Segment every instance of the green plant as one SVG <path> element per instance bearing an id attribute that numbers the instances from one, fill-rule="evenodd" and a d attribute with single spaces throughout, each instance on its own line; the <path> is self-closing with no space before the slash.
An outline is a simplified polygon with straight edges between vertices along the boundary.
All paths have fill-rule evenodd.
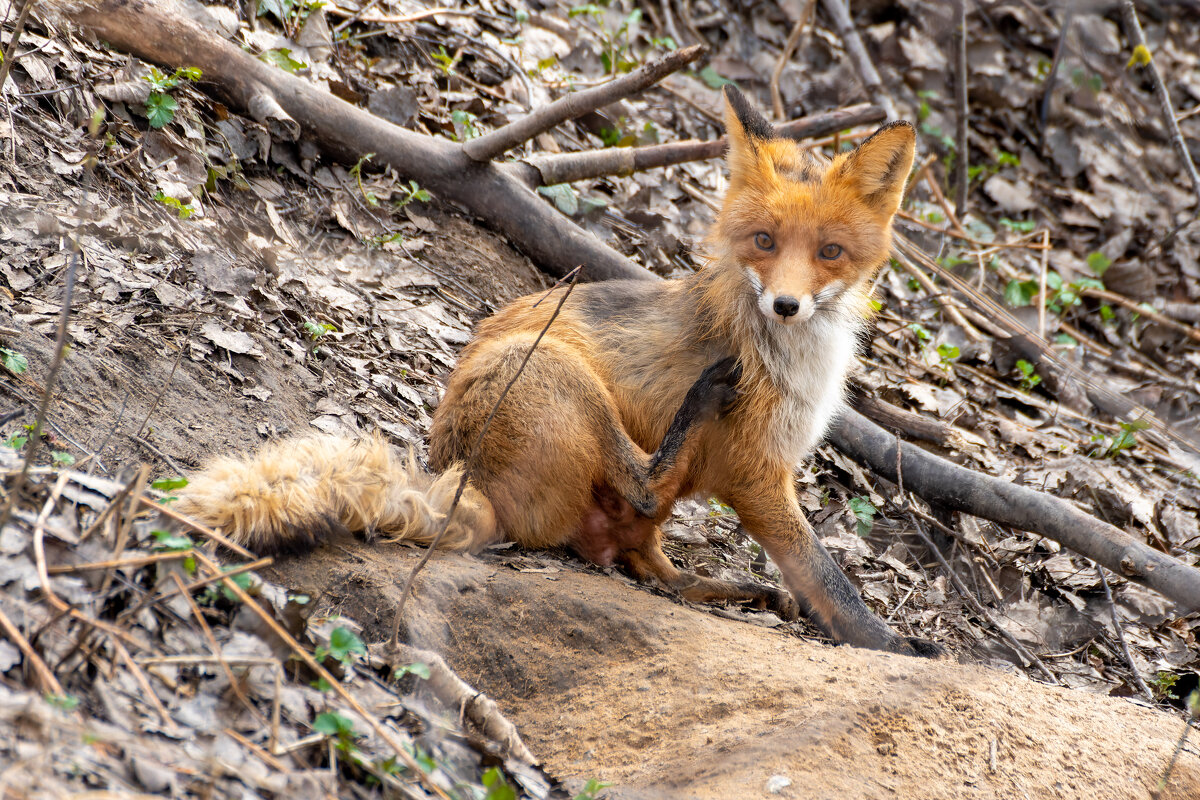
<path id="1" fill-rule="evenodd" d="M 76 461 L 75 456 L 66 452 L 52 449 L 51 454 L 52 461 L 55 467 L 63 468 L 72 466 Z"/>
<path id="2" fill-rule="evenodd" d="M 1033 220 L 1025 220 L 1021 221 L 1013 220 L 1007 217 L 1000 217 L 998 221 L 1004 227 L 1011 231 L 1019 233 L 1029 233 L 1036 229 L 1036 222 Z"/>
<path id="3" fill-rule="evenodd" d="M 319 662 L 328 657 L 333 658 L 344 666 L 350 666 L 360 657 L 366 655 L 366 647 L 360 638 L 352 631 L 345 627 L 340 626 L 333 629 L 330 635 L 330 641 L 328 646 L 320 645 L 315 648 L 314 656 Z"/>
<path id="4" fill-rule="evenodd" d="M 147 121 L 152 128 L 159 129 L 172 122 L 179 103 L 169 94 L 183 80 L 198 81 L 202 74 L 201 69 L 194 67 L 179 67 L 170 75 L 161 72 L 155 67 L 151 67 L 150 74 L 142 78 L 151 84 L 151 90 L 145 103 Z"/>
<path id="5" fill-rule="evenodd" d="M 154 550 L 161 552 L 176 552 L 188 550 L 194 547 L 194 543 L 192 539 L 184 534 L 171 532 L 163 530 L 152 530 L 151 535 L 155 540 Z"/>
<path id="6" fill-rule="evenodd" d="M 952 362 L 960 357 L 960 350 L 957 346 L 947 343 L 939 344 L 936 350 L 940 360 L 939 365 L 948 372 L 951 370 Z"/>
<path id="7" fill-rule="evenodd" d="M 582 791 L 573 798 L 573 800 L 597 800 L 599 793 L 613 784 L 602 782 L 594 778 L 592 778 L 587 781 Z"/>
<path id="8" fill-rule="evenodd" d="M 296 60 L 292 56 L 292 50 L 289 48 L 273 48 L 265 51 L 259 55 L 260 60 L 280 68 L 289 73 L 294 74 L 308 67 L 307 63 Z"/>
<path id="9" fill-rule="evenodd" d="M 368 153 L 359 158 L 357 162 L 349 169 L 349 174 L 355 178 L 358 189 L 360 193 L 368 204 L 373 207 L 378 206 L 379 202 L 375 194 L 366 190 L 363 184 L 362 177 L 362 171 L 363 165 L 374 157 L 376 153 Z"/>
<path id="10" fill-rule="evenodd" d="M 286 34 L 291 38 L 295 37 L 311 13 L 326 5 L 324 0 L 258 0 L 257 7 L 257 16 L 273 16 L 284 28 Z"/>
<path id="11" fill-rule="evenodd" d="M 717 497 L 710 497 L 707 501 L 709 508 L 708 516 L 712 517 L 731 516 L 736 513 L 734 509 L 722 502 Z"/>
<path id="12" fill-rule="evenodd" d="M 411 674 L 426 680 L 430 678 L 431 673 L 428 665 L 422 662 L 414 662 L 414 663 L 402 666 L 398 668 L 394 671 L 393 678 L 397 680 L 407 675 Z"/>
<path id="13" fill-rule="evenodd" d="M 879 511 L 866 496 L 851 497 L 847 504 L 857 520 L 856 532 L 861 537 L 865 537 L 872 529 L 874 520 Z"/>
<path id="14" fill-rule="evenodd" d="M 12 434 L 4 443 L 5 446 L 18 451 L 24 448 L 28 440 L 28 436 L 20 434 Z"/>
<path id="15" fill-rule="evenodd" d="M 479 131 L 476 125 L 477 115 L 464 110 L 453 110 L 450 115 L 452 123 L 455 129 L 454 140 L 464 142 L 479 136 Z"/>
<path id="16" fill-rule="evenodd" d="M 1174 688 L 1179 678 L 1178 674 L 1168 671 L 1158 671 L 1154 677 L 1147 682 L 1156 697 L 1160 700 L 1169 700 L 1178 699 L 1178 696 L 1174 693 Z"/>
<path id="17" fill-rule="evenodd" d="M 176 198 L 166 195 L 160 190 L 155 193 L 153 199 L 174 210 L 180 219 L 187 219 L 196 211 L 192 204 L 185 204 Z"/>
<path id="18" fill-rule="evenodd" d="M 238 594 L 224 584 L 224 580 L 214 585 L 210 585 L 197 601 L 202 605 L 211 606 L 221 597 L 232 603 L 241 602 Z M 244 591 L 250 591 L 253 586 L 253 579 L 249 573 L 244 572 L 235 575 L 231 575 L 227 578 Z M 232 565 L 226 565 L 221 568 L 223 572 L 229 572 L 239 567 Z"/>
<path id="19" fill-rule="evenodd" d="M 27 371 L 28 367 L 28 360 L 24 355 L 14 350 L 8 348 L 0 347 L 0 365 L 12 373 L 18 375 Z"/>
<path id="20" fill-rule="evenodd" d="M 1082 295 L 1085 289 L 1103 289 L 1104 285 L 1099 279 L 1084 277 L 1070 283 L 1064 283 L 1060 274 L 1053 270 L 1048 270 L 1046 277 L 1047 296 L 1045 303 L 1047 309 L 1053 313 L 1062 313 L 1065 309 L 1080 305 L 1082 301 Z M 1039 281 L 1034 279 L 1023 280 L 1013 279 L 1005 286 L 1004 296 L 1007 303 L 1013 307 L 1030 306 L 1040 291 Z M 1108 319 L 1102 311 L 1102 318 Z"/>
<path id="21" fill-rule="evenodd" d="M 486 790 L 485 800 L 517 800 L 517 794 L 513 787 L 509 785 L 499 767 L 493 767 L 482 774 L 481 781 Z"/>
<path id="22" fill-rule="evenodd" d="M 1021 359 L 1016 362 L 1016 367 L 1021 375 L 1021 390 L 1027 394 L 1035 387 L 1042 382 L 1042 378 L 1036 373 L 1034 365 L 1031 362 Z"/>
<path id="23" fill-rule="evenodd" d="M 353 720 L 336 712 L 329 711 L 318 714 L 314 719 L 312 726 L 314 731 L 334 739 L 335 746 L 342 752 L 348 754 L 356 750 L 355 743 L 357 736 L 354 729 Z"/>
<path id="24" fill-rule="evenodd" d="M 421 202 L 428 202 L 431 198 L 430 192 L 420 187 L 418 183 L 414 180 L 410 180 L 407 186 L 401 186 L 401 191 L 405 192 L 405 196 L 393 202 L 397 209 L 403 208 L 414 201 Z"/>
<path id="25" fill-rule="evenodd" d="M 320 323 L 307 320 L 301 324 L 302 329 L 307 337 L 314 342 L 318 341 L 328 333 L 338 330 L 334 325 L 327 323 Z"/>
<path id="26" fill-rule="evenodd" d="M 455 67 L 461 58 L 461 53 L 457 53 L 452 56 L 446 51 L 444 46 L 439 46 L 437 51 L 429 54 L 430 59 L 435 62 L 444 75 L 448 76 L 452 74 Z"/>
<path id="27" fill-rule="evenodd" d="M 80 703 L 79 697 L 66 693 L 59 694 L 55 693 L 48 693 L 43 696 L 46 702 L 63 712 L 70 712 L 76 709 Z"/>
<path id="28" fill-rule="evenodd" d="M 182 477 L 176 477 L 174 478 L 166 478 L 157 480 L 151 483 L 151 487 L 168 495 L 160 500 L 161 503 L 166 503 L 173 502 L 179 498 L 170 494 L 176 490 L 186 487 L 188 483 L 187 479 Z"/>
<path id="29" fill-rule="evenodd" d="M 1143 419 L 1137 419 L 1130 422 L 1124 422 L 1120 424 L 1121 431 L 1110 439 L 1101 434 L 1092 437 L 1092 441 L 1100 443 L 1102 446 L 1093 449 L 1089 454 L 1094 457 L 1114 458 L 1119 454 L 1136 446 L 1137 442 L 1136 435 L 1138 431 L 1144 430 L 1149 427 L 1149 423 Z"/>

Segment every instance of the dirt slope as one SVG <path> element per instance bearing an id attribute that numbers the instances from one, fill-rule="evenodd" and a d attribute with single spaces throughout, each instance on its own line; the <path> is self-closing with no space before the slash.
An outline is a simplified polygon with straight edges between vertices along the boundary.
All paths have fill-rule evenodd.
<path id="1" fill-rule="evenodd" d="M 553 775 L 617 782 L 617 798 L 722 798 L 1148 798 L 1170 756 L 1182 726 L 1178 719 L 1116 699 L 1053 688 L 994 670 L 820 645 L 678 604 L 610 576 L 577 571 L 551 558 L 489 554 L 480 557 L 437 556 L 422 575 L 405 623 L 414 643 L 440 651 L 460 674 L 499 702 Z M 369 547 L 347 539 L 309 556 L 282 562 L 273 577 L 300 590 L 325 591 L 321 604 L 360 621 L 376 638 L 385 638 L 399 587 L 417 555 L 411 549 L 392 546 Z M 1200 797 L 1200 759 L 1191 748 L 1183 753 L 1164 798 Z"/>

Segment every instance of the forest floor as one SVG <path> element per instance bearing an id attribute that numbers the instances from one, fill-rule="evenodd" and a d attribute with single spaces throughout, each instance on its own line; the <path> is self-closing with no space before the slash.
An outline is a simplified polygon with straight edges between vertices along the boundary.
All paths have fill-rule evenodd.
<path id="1" fill-rule="evenodd" d="M 798 475 L 814 527 L 873 607 L 904 633 L 944 641 L 959 663 L 932 663 L 829 646 L 813 625 L 752 611 L 693 607 L 561 553 L 488 552 L 435 558 L 423 574 L 402 624 L 411 645 L 438 652 L 465 681 L 495 699 L 543 765 L 524 767 L 431 696 L 420 675 L 358 648 L 390 636 L 391 612 L 417 551 L 345 540 L 237 576 L 259 605 L 251 606 L 192 549 L 201 533 L 142 513 L 137 497 L 162 497 L 208 459 L 293 433 L 377 431 L 422 453 L 432 407 L 474 323 L 501 304 L 552 283 L 504 239 L 386 169 L 323 161 L 311 144 L 289 144 L 211 99 L 201 76 L 174 76 L 82 39 L 35 9 L 0 94 L 0 415 L 8 522 L 0 537 L 0 643 L 0 796 L 50 797 L 91 788 L 173 795 L 513 796 L 589 796 L 588 779 L 612 782 L 611 797 L 1148 797 L 1169 768 L 1200 666 L 1199 618 L 1044 538 L 928 508 L 955 536 L 926 531 L 991 619 L 975 612 L 919 537 L 897 489 L 827 446 Z M 1200 543 L 1200 224 L 1167 235 L 1200 207 L 1119 26 L 1119 14 L 1075 13 L 1059 64 L 1052 70 L 1062 13 L 1031 3 L 987 3 L 968 17 L 971 113 L 969 214 L 952 218 L 954 122 L 949 18 L 918 2 L 862 3 L 855 19 L 895 104 L 922 129 L 922 163 L 898 228 L 936 261 L 892 261 L 879 280 L 880 310 L 854 388 L 944 424 L 925 446 L 964 465 L 1061 496 L 1192 565 Z M 376 114 L 423 132 L 464 139 L 675 42 L 709 41 L 712 54 L 659 87 L 538 137 L 532 149 L 555 151 L 719 136 L 719 84 L 734 79 L 769 110 L 771 71 L 806 2 L 732 5 L 700 1 L 645 6 L 489 3 L 402 23 L 354 23 L 336 48 L 324 47 L 340 7 L 266 2 L 253 32 L 231 7 L 211 6 L 204 23 Z M 664 277 L 703 266 L 703 237 L 725 182 L 718 160 L 542 191 L 587 229 Z M 869 99 L 832 23 L 820 10 L 777 80 L 786 118 Z M 682 504 L 669 528 L 669 553 L 682 567 L 777 582 L 778 574 L 719 502 Z M 1199 159 L 1200 9 L 1183 2 L 1143 19 L 1194 158 Z M 947 269 L 1049 340 L 1070 374 L 1033 363 L 939 275 Z M 67 292 L 67 343 L 37 453 L 28 433 L 46 389 Z M 1163 797 L 1192 797 L 1200 788 L 1200 749 L 1185 742 Z M 307 665 L 267 619 L 285 628 L 382 727 L 376 728 Z M 1134 400 L 1138 414 L 1114 416 L 1105 392 Z M 107 111 L 98 139 L 87 133 L 93 108 Z M 416 5 L 382 2 L 378 14 L 412 14 Z M 865 130 L 815 145 L 832 152 Z M 194 605 L 173 587 L 196 581 Z"/>

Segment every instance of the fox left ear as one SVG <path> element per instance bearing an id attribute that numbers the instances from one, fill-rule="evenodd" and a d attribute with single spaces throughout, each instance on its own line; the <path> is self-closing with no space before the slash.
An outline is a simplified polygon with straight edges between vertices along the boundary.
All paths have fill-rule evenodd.
<path id="1" fill-rule="evenodd" d="M 757 144 L 774 138 L 775 132 L 770 124 L 750 103 L 738 88 L 732 84 L 725 84 L 724 93 L 727 103 L 725 117 L 727 134 L 729 142 L 728 161 L 732 177 L 736 180 L 739 176 L 749 174 L 757 164 Z"/>
<path id="2" fill-rule="evenodd" d="M 841 168 L 841 175 L 855 186 L 864 201 L 882 213 L 893 214 L 898 210 L 904 194 L 906 182 L 913 165 L 915 150 L 915 130 L 909 122 L 897 121 L 884 126 L 858 146 L 846 159 Z"/>

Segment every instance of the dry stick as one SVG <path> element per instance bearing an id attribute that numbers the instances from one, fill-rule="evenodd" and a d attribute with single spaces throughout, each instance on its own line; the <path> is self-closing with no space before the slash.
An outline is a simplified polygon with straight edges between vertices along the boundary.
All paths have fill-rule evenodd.
<path id="1" fill-rule="evenodd" d="M 256 554 L 239 545 L 218 532 L 201 524 L 166 505 L 162 505 L 154 500 L 143 495 L 139 499 L 142 505 L 155 509 L 168 518 L 186 525 L 193 530 L 216 542 L 226 548 L 245 558 L 256 559 Z"/>
<path id="2" fill-rule="evenodd" d="M 58 695 L 63 695 L 63 689 L 53 673 L 19 629 L 9 618 L 0 606 L 0 630 L 15 644 L 25 657 L 27 663 L 32 669 L 43 693 Z"/>
<path id="3" fill-rule="evenodd" d="M 648 63 L 634 72 L 590 89 L 571 93 L 501 128 L 466 142 L 462 146 L 463 152 L 474 161 L 486 162 L 554 127 L 563 122 L 573 119 L 647 88 L 701 56 L 707 49 L 699 44 L 673 51 Z"/>
<path id="4" fill-rule="evenodd" d="M 770 85 L 773 108 L 776 119 L 782 120 L 786 117 L 779 85 L 783 70 L 796 48 L 809 21 L 816 4 L 816 0 L 807 0 L 806 4 L 799 14 L 773 70 Z"/>
<path id="5" fill-rule="evenodd" d="M 154 708 L 164 726 L 177 735 L 180 731 L 180 726 L 176 723 L 155 693 L 143 669 L 135 662 L 119 639 L 112 639 L 112 645 L 118 657 L 125 662 L 137 683 L 149 702 Z"/>
<path id="6" fill-rule="evenodd" d="M 1200 175 L 1192 159 L 1179 127 L 1170 97 L 1156 61 L 1152 57 L 1143 65 L 1149 72 L 1169 136 L 1191 182 L 1198 201 L 1200 201 Z M 1130 0 L 1124 0 L 1121 9 L 1126 35 L 1136 48 L 1142 48 L 1148 57 L 1150 53 L 1144 33 L 1137 16 L 1134 3 Z"/>
<path id="7" fill-rule="evenodd" d="M 517 370 L 500 394 L 482 425 L 463 468 L 460 480 L 448 511 L 438 532 L 431 541 L 422 557 L 410 572 L 395 611 L 392 634 L 389 643 L 389 651 L 397 652 L 399 644 L 399 634 L 404 607 L 412 591 L 416 577 L 428 561 L 448 528 L 464 491 L 485 435 L 500 406 L 520 375 L 572 292 L 583 269 L 581 264 L 549 290 L 546 296 L 558 286 L 568 281 L 567 288 L 549 319 L 529 349 Z"/>
<path id="8" fill-rule="evenodd" d="M 118 555 L 124 551 L 134 519 L 139 511 L 139 501 L 143 494 L 149 475 L 149 467 L 143 464 L 139 468 L 135 478 L 131 481 L 130 498 L 127 511 L 115 538 L 113 549 L 114 557 Z M 113 575 L 113 570 L 108 570 L 103 577 L 100 585 L 99 594 L 105 594 L 111 582 Z"/>
<path id="9" fill-rule="evenodd" d="M 723 137 L 715 140 L 690 140 L 640 147 L 600 149 L 558 154 L 537 154 L 524 159 L 513 167 L 524 168 L 526 182 L 532 185 L 553 185 L 609 175 L 624 175 L 653 168 L 719 157 L 727 148 L 727 139 Z M 883 110 L 868 103 L 804 117 L 774 127 L 778 135 L 796 139 L 824 136 L 834 132 L 882 121 L 886 115 Z"/>
<path id="10" fill-rule="evenodd" d="M 1183 324 L 1155 310 L 1122 295 L 1106 290 L 1087 288 L 1079 292 L 1084 296 L 1093 297 L 1120 305 L 1166 327 L 1170 328 L 1183 334 L 1194 341 L 1200 342 L 1200 330 Z"/>
<path id="11" fill-rule="evenodd" d="M 35 4 L 37 0 L 25 0 L 14 23 L 14 26 L 9 45 L 3 54 L 3 60 L 0 64 L 0 98 L 3 98 L 3 88 L 12 65 L 19 40 Z"/>
<path id="12" fill-rule="evenodd" d="M 958 217 L 963 218 L 967 212 L 968 188 L 969 143 L 968 138 L 969 105 L 968 96 L 969 78 L 967 54 L 966 0 L 955 0 L 955 32 L 954 36 L 956 68 L 955 73 L 956 107 L 955 211 Z"/>
<path id="13" fill-rule="evenodd" d="M 954 323 L 960 326 L 972 341 L 978 342 L 983 340 L 983 336 L 976 327 L 966 320 L 952 298 L 945 293 L 939 291 L 931 279 L 901 251 L 897 249 L 892 252 L 897 261 L 925 290 L 942 308 Z"/>
<path id="14" fill-rule="evenodd" d="M 1126 661 L 1131 671 L 1135 684 L 1152 705 L 1155 701 L 1153 693 L 1143 680 L 1134 661 L 1120 622 L 1110 586 L 1107 580 L 1104 568 L 1096 563 L 1096 570 L 1100 578 L 1105 592 L 1105 596 L 1110 608 L 1111 617 L 1114 629 Z"/>
<path id="15" fill-rule="evenodd" d="M 189 549 L 170 552 L 158 553 L 126 558 L 119 558 L 103 561 L 71 565 L 49 566 L 47 570 L 49 574 L 54 575 L 96 570 L 105 570 L 124 567 L 138 567 L 165 561 L 181 559 L 193 555 L 193 551 Z"/>
<path id="16" fill-rule="evenodd" d="M 822 0 L 822 7 L 832 19 L 839 35 L 843 41 L 847 55 L 855 67 L 864 86 L 873 102 L 885 110 L 887 121 L 900 119 L 894 104 L 884 89 L 881 79 L 852 20 L 847 0 Z"/>
<path id="17" fill-rule="evenodd" d="M 1038 336 L 1045 340 L 1046 332 L 1046 294 L 1048 274 L 1049 248 L 1049 230 L 1045 229 L 1043 233 L 1043 244 L 1039 282 L 1038 327 Z"/>
<path id="18" fill-rule="evenodd" d="M 243 605 L 262 620 L 281 641 L 310 669 L 327 682 L 340 699 L 349 705 L 396 754 L 403 763 L 428 790 L 443 800 L 449 800 L 448 795 L 428 777 L 409 753 L 377 719 L 352 695 L 348 692 L 339 680 L 322 665 L 239 585 L 221 573 L 219 565 L 203 552 L 197 552 L 197 559 L 211 572 L 217 575 L 228 589 L 238 596 Z"/>

